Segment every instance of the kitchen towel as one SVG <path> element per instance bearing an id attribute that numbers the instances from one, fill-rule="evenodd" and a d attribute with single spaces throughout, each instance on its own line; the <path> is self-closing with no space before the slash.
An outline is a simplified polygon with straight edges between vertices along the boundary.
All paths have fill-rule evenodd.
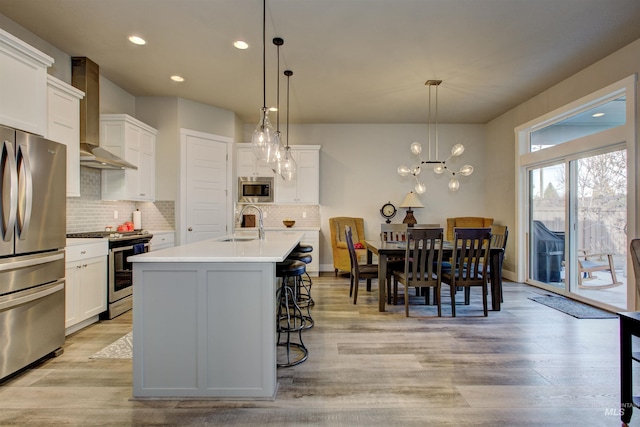
<path id="1" fill-rule="evenodd" d="M 142 229 L 141 216 L 141 212 L 138 210 L 137 210 L 133 212 L 133 220 L 134 230 L 138 230 Z"/>
<path id="2" fill-rule="evenodd" d="M 143 243 L 139 243 L 141 244 L 134 244 L 133 247 L 133 253 L 134 255 L 144 253 L 145 249 L 145 244 Z"/>

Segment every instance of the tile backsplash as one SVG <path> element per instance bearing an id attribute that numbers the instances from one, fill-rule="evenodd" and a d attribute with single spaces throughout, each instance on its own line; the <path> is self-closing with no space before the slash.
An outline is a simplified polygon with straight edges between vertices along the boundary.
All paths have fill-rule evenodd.
<path id="1" fill-rule="evenodd" d="M 282 221 L 285 219 L 291 219 L 296 221 L 294 227 L 320 227 L 320 207 L 317 205 L 295 205 L 273 204 L 255 204 L 261 208 L 266 217 L 264 220 L 264 227 L 270 228 L 279 227 L 284 227 Z M 244 204 L 237 204 L 235 211 L 235 221 L 236 227 L 240 227 L 241 219 L 239 215 Z M 257 214 L 256 210 L 248 207 L 244 214 Z"/>
<path id="2" fill-rule="evenodd" d="M 67 233 L 104 230 L 106 226 L 116 226 L 127 221 L 132 221 L 133 212 L 137 209 L 141 210 L 142 228 L 153 231 L 170 230 L 175 230 L 175 201 L 140 202 L 128 201 L 101 201 L 101 173 L 99 169 L 81 167 L 81 197 L 67 198 Z M 270 228 L 284 227 L 282 221 L 286 219 L 296 220 L 295 227 L 320 227 L 320 205 L 302 205 L 258 204 L 266 216 L 264 220 L 264 226 Z M 238 203 L 235 207 L 235 215 L 236 227 L 240 226 L 241 219 L 238 214 L 244 205 Z M 254 209 L 247 209 L 246 214 L 258 214 Z M 118 218 L 114 219 L 114 211 L 118 211 Z"/>
<path id="3" fill-rule="evenodd" d="M 104 230 L 106 226 L 116 226 L 127 221 L 132 221 L 133 212 L 137 209 L 141 210 L 142 228 L 155 231 L 166 230 L 175 230 L 175 201 L 140 202 L 128 201 L 101 201 L 101 170 L 84 167 L 81 167 L 80 175 L 81 185 L 81 197 L 67 198 L 67 233 Z M 118 211 L 118 218 L 114 219 L 114 211 Z"/>

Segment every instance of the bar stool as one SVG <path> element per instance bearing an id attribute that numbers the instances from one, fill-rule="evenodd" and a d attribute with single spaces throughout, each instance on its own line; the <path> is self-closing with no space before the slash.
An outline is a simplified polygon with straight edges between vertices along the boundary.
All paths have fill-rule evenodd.
<path id="1" fill-rule="evenodd" d="M 282 280 L 276 296 L 276 300 L 278 305 L 277 314 L 277 346 L 285 348 L 286 362 L 280 363 L 277 362 L 277 367 L 289 367 L 297 365 L 305 361 L 308 357 L 308 350 L 302 340 L 302 331 L 306 325 L 306 320 L 298 303 L 297 289 L 299 286 L 299 281 L 306 270 L 305 264 L 300 261 L 286 259 L 285 261 L 276 263 L 276 276 Z M 292 341 L 292 334 L 294 339 L 297 333 L 297 342 Z M 287 339 L 281 340 L 284 336 Z"/>
<path id="2" fill-rule="evenodd" d="M 311 315 L 310 308 L 316 304 L 311 296 L 311 287 L 312 283 L 307 271 L 306 270 L 306 265 L 310 264 L 312 260 L 310 253 L 295 252 L 291 252 L 287 258 L 289 260 L 293 260 L 301 262 L 305 264 L 305 274 L 307 278 L 307 281 L 300 275 L 297 288 L 297 302 L 301 309 L 306 309 L 306 313 L 305 317 L 306 323 L 305 329 L 311 329 L 314 325 L 314 321 Z"/>
<path id="3" fill-rule="evenodd" d="M 298 259 L 302 261 L 306 264 L 310 264 L 312 259 L 310 253 L 313 252 L 313 246 L 299 243 L 289 256 L 289 258 Z M 310 293 L 312 282 L 311 278 L 307 271 L 305 271 L 306 280 L 306 286 L 308 291 L 310 304 L 311 306 L 315 305 L 315 301 L 311 298 Z M 303 254 L 308 255 L 305 257 L 299 254 Z"/>

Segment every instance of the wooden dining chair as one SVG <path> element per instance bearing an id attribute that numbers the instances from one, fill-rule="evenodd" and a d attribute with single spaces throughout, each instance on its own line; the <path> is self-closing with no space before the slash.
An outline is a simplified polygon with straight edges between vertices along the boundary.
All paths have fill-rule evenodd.
<path id="1" fill-rule="evenodd" d="M 507 226 L 499 225 L 491 225 L 491 240 L 490 247 L 495 248 L 502 248 L 505 252 L 508 238 L 508 230 Z M 489 283 L 490 281 L 490 274 L 491 268 L 490 263 L 487 267 L 487 274 L 489 274 Z M 503 301 L 503 293 L 501 288 L 500 290 L 501 302 Z M 503 255 L 503 261 L 506 256 L 507 255 Z"/>
<path id="2" fill-rule="evenodd" d="M 450 289 L 452 310 L 452 316 L 456 317 L 456 288 L 460 287 L 465 289 L 473 287 L 482 287 L 482 294 L 484 317 L 488 316 L 488 306 L 487 302 L 488 284 L 488 275 L 487 268 L 489 257 L 489 251 L 491 236 L 491 228 L 457 228 L 454 233 L 453 262 L 451 270 L 442 272 L 442 283 L 449 285 Z"/>
<path id="3" fill-rule="evenodd" d="M 350 226 L 345 226 L 345 237 L 350 257 L 351 266 L 350 275 L 350 291 L 349 296 L 353 296 L 353 302 L 355 305 L 357 301 L 359 282 L 362 279 L 369 279 L 378 278 L 378 264 L 361 264 L 358 262 L 358 258 L 353 241 L 352 230 Z"/>
<path id="4" fill-rule="evenodd" d="M 407 234 L 407 240 L 404 265 L 404 270 L 393 272 L 394 286 L 394 298 L 397 299 L 397 283 L 404 285 L 405 313 L 409 318 L 409 287 L 415 287 L 416 289 L 433 288 L 435 292 L 434 299 L 437 305 L 438 316 L 441 317 L 441 299 L 440 295 L 441 285 L 441 276 L 443 228 L 426 228 L 424 229 L 408 229 Z M 425 304 L 429 304 L 428 297 L 429 293 L 425 291 Z"/>
<path id="5" fill-rule="evenodd" d="M 406 240 L 407 224 L 393 224 L 381 223 L 380 241 L 394 241 L 401 242 Z"/>

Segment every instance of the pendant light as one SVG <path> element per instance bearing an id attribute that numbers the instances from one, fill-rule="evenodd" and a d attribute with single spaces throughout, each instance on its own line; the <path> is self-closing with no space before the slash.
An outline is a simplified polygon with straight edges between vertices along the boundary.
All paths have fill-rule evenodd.
<path id="1" fill-rule="evenodd" d="M 451 155 L 444 160 L 438 160 L 439 154 L 438 123 L 438 88 L 443 80 L 426 80 L 425 85 L 429 87 L 428 124 L 428 160 L 423 160 L 421 156 L 422 150 L 422 145 L 418 142 L 413 142 L 410 147 L 410 152 L 419 157 L 419 164 L 415 165 L 411 167 L 403 166 L 398 167 L 398 173 L 402 176 L 413 175 L 416 181 L 415 189 L 416 193 L 421 194 L 426 191 L 426 186 L 418 180 L 422 164 L 434 164 L 433 171 L 437 174 L 441 174 L 446 171 L 450 173 L 451 177 L 448 186 L 450 191 L 454 192 L 459 189 L 460 183 L 455 175 L 470 176 L 473 172 L 473 167 L 469 164 L 462 166 L 459 171 L 455 172 L 450 169 L 445 163 L 453 157 L 461 156 L 466 148 L 461 144 L 456 144 L 451 150 Z M 431 95 L 433 86 L 435 89 L 435 139 L 434 150 L 432 150 L 431 133 L 432 135 L 432 107 Z M 432 157 L 432 151 L 436 154 Z"/>
<path id="2" fill-rule="evenodd" d="M 255 154 L 258 160 L 263 160 L 269 163 L 273 163 L 276 150 L 280 144 L 279 137 L 273 128 L 268 117 L 268 110 L 266 104 L 266 0 L 263 0 L 263 25 L 262 29 L 263 53 L 263 106 L 261 110 L 260 119 L 252 136 L 251 143 Z"/>
<path id="3" fill-rule="evenodd" d="M 296 179 L 297 166 L 295 161 L 293 158 L 289 144 L 289 116 L 290 94 L 290 78 L 293 74 L 293 71 L 289 70 L 285 70 L 283 75 L 287 76 L 287 105 L 286 128 L 286 145 L 284 148 L 284 152 L 280 164 L 280 174 L 285 181 L 292 181 Z"/>
<path id="4" fill-rule="evenodd" d="M 275 149 L 271 163 L 270 161 L 271 168 L 275 174 L 280 174 L 281 163 L 284 152 L 284 148 L 281 141 L 280 122 L 280 46 L 284 45 L 284 40 L 279 37 L 275 37 L 272 41 L 277 49 L 277 70 L 276 74 L 277 78 L 276 87 L 276 132 L 278 143 Z"/>

